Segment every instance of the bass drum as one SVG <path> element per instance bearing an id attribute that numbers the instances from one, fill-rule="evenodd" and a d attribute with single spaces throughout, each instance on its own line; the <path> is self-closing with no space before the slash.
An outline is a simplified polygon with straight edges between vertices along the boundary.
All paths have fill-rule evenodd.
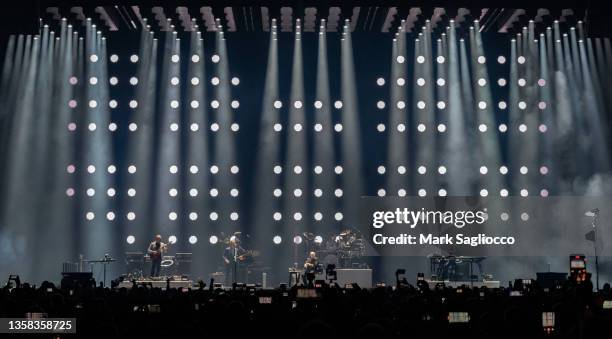
<path id="1" fill-rule="evenodd" d="M 161 263 L 160 274 L 161 276 L 165 276 L 167 277 L 176 275 L 177 269 L 177 263 L 174 258 L 173 256 L 164 256 L 162 259 Z"/>

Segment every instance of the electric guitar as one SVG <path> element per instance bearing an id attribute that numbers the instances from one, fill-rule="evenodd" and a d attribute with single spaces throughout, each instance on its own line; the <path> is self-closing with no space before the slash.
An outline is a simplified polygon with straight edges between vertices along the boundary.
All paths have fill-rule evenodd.
<path id="1" fill-rule="evenodd" d="M 162 244 L 158 250 L 150 254 L 149 255 L 152 260 L 155 259 L 159 259 L 163 254 L 167 252 L 169 244 L 170 243 L 164 243 L 166 244 Z"/>

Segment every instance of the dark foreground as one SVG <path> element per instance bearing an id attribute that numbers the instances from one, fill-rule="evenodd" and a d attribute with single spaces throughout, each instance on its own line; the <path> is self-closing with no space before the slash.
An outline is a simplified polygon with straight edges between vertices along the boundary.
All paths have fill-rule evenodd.
<path id="1" fill-rule="evenodd" d="M 512 289 L 429 288 L 407 285 L 400 288 L 380 287 L 368 290 L 335 288 L 274 290 L 212 290 L 206 287 L 187 290 L 138 288 L 115 290 L 90 287 L 84 288 L 60 289 L 46 283 L 36 288 L 24 284 L 19 288 L 2 288 L 0 296 L 0 317 L 23 317 L 28 312 L 42 312 L 51 317 L 77 317 L 77 334 L 59 335 L 65 338 L 207 338 L 221 337 L 242 338 L 268 337 L 315 338 L 467 338 L 526 338 L 543 337 L 566 338 L 594 338 L 608 335 L 612 329 L 612 310 L 604 308 L 604 301 L 612 299 L 609 283 L 600 292 L 591 292 L 591 284 L 577 286 L 569 284 L 548 290 L 534 286 L 516 286 Z M 554 312 L 554 325 L 548 328 L 543 326 L 543 312 Z M 14 337 L 55 337 L 50 335 L 20 335 Z"/>

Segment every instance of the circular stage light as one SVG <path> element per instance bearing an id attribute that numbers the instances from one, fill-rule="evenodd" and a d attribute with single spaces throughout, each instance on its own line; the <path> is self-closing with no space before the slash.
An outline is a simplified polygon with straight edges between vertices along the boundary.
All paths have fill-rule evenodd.
<path id="1" fill-rule="evenodd" d="M 127 235 L 126 242 L 129 244 L 133 244 L 135 241 L 135 237 L 133 235 L 129 235 L 128 237 Z"/>
<path id="2" fill-rule="evenodd" d="M 211 235 L 209 238 L 209 243 L 213 245 L 217 244 L 219 239 L 218 238 L 216 235 Z"/>
<path id="3" fill-rule="evenodd" d="M 281 244 L 282 240 L 282 238 L 278 235 L 277 235 L 273 237 L 273 242 L 276 246 L 277 245 Z"/>
<path id="4" fill-rule="evenodd" d="M 108 188 L 107 191 L 107 196 L 112 197 L 114 197 L 116 194 L 116 190 L 113 188 Z"/>

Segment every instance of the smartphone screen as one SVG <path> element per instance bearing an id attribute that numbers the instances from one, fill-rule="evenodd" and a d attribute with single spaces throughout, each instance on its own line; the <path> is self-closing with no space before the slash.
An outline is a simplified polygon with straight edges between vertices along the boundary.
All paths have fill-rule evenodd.
<path id="1" fill-rule="evenodd" d="M 260 296 L 259 299 L 259 304 L 272 304 L 272 297 Z"/>
<path id="2" fill-rule="evenodd" d="M 555 325 L 555 313 L 553 312 L 543 312 L 542 315 L 542 326 L 545 328 L 550 327 L 554 327 Z"/>
<path id="3" fill-rule="evenodd" d="M 450 323 L 467 323 L 469 320 L 469 313 L 467 312 L 449 312 L 448 317 L 449 324 Z"/>

